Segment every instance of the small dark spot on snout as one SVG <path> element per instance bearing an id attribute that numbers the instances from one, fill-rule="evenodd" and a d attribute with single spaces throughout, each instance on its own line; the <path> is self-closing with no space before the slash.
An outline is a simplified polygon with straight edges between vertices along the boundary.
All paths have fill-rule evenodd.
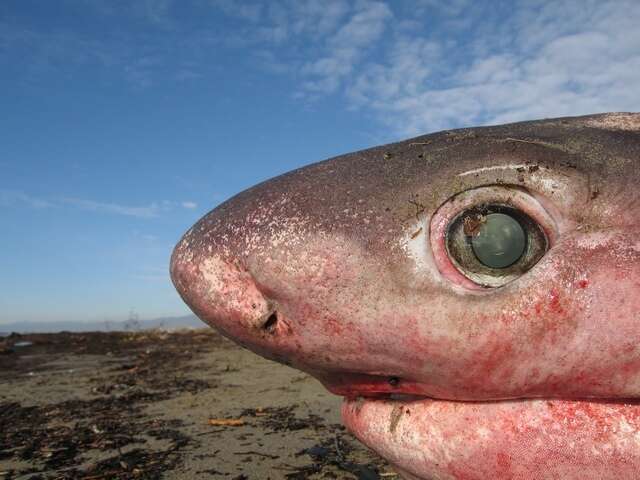
<path id="1" fill-rule="evenodd" d="M 393 387 L 397 387 L 400 381 L 400 378 L 398 377 L 390 377 L 388 380 L 389 385 Z"/>
<path id="2" fill-rule="evenodd" d="M 276 311 L 273 311 L 267 318 L 265 322 L 262 326 L 263 330 L 269 333 L 274 333 L 278 322 L 278 316 Z"/>

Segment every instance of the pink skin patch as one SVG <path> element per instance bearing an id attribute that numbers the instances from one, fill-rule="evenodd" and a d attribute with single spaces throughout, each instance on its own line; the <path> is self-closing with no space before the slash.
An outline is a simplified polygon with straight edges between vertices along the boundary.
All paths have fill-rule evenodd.
<path id="1" fill-rule="evenodd" d="M 636 478 L 640 469 L 640 406 L 635 404 L 548 400 L 526 400 L 485 403 L 472 403 L 425 400 L 409 402 L 373 400 L 345 401 L 342 411 L 344 423 L 364 443 L 394 464 L 411 479 L 504 480 L 556 479 L 571 480 L 615 480 Z"/>

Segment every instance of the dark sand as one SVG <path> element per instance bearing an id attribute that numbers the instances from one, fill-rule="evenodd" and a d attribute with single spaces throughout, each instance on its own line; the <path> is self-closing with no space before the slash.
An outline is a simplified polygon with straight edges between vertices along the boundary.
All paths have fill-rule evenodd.
<path id="1" fill-rule="evenodd" d="M 341 399 L 326 392 L 322 386 L 308 375 L 261 358 L 232 344 L 209 329 L 177 332 L 31 334 L 0 339 L 0 480 L 19 479 L 223 479 L 398 479 L 385 462 L 361 445 L 340 425 L 339 410 Z M 28 340 L 32 346 L 15 346 Z"/>

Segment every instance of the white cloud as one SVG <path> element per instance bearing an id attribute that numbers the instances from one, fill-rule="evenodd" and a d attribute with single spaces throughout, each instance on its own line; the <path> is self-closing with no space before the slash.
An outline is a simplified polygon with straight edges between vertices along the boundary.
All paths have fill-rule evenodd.
<path id="1" fill-rule="evenodd" d="M 28 74 L 45 80 L 58 70 L 73 75 L 74 69 L 90 65 L 111 70 L 139 89 L 167 82 L 206 81 L 211 72 L 212 56 L 223 48 L 234 49 L 240 61 L 273 74 L 289 76 L 295 97 L 309 102 L 333 94 L 345 100 L 345 105 L 380 120 L 392 137 L 466 125 L 493 123 L 541 117 L 618 110 L 640 110 L 640 18 L 639 0 L 515 0 L 511 2 L 475 2 L 471 0 L 352 0 L 266 0 L 200 0 L 193 9 L 218 21 L 221 12 L 228 20 L 219 30 L 194 26 L 181 15 L 175 15 L 178 3 L 171 0 L 146 0 L 126 10 L 125 15 L 146 19 L 150 29 L 137 35 L 113 34 L 102 40 L 78 31 L 51 30 L 45 32 L 0 21 L 0 58 L 25 63 Z M 119 13 L 107 0 L 95 0 L 96 9 L 111 18 Z M 7 56 L 12 50 L 25 55 Z"/>
<path id="2" fill-rule="evenodd" d="M 464 12 L 471 4 L 471 0 L 449 0 L 445 1 L 439 0 L 413 0 L 415 3 L 415 8 L 417 9 L 431 11 L 437 11 L 448 16 L 457 16 Z"/>
<path id="3" fill-rule="evenodd" d="M 167 24 L 170 14 L 170 10 L 172 6 L 172 0 L 146 0 L 133 5 L 133 8 L 139 10 L 139 14 L 151 22 L 157 24 Z"/>
<path id="4" fill-rule="evenodd" d="M 70 205 L 82 210 L 92 211 L 106 213 L 144 218 L 158 217 L 161 208 L 158 204 L 154 203 L 147 206 L 129 206 L 112 203 L 97 202 L 90 200 L 75 198 L 66 198 L 61 200 L 62 203 Z"/>
<path id="5" fill-rule="evenodd" d="M 262 13 L 262 4 L 256 4 L 242 3 L 232 0 L 210 0 L 212 6 L 217 7 L 227 15 L 230 16 L 235 17 L 253 22 L 257 22 L 260 18 Z"/>
<path id="6" fill-rule="evenodd" d="M 508 18 L 503 20 L 508 26 L 495 25 L 495 35 L 475 36 L 471 30 L 469 43 L 449 44 L 445 39 L 397 37 L 382 62 L 370 63 L 350 78 L 345 93 L 355 106 L 374 112 L 400 135 L 414 134 L 457 126 L 505 122 L 534 118 L 620 110 L 640 110 L 640 91 L 634 87 L 640 83 L 640 4 L 635 1 L 583 2 L 535 2 L 540 9 L 530 8 L 531 2 L 518 3 Z M 438 45 L 425 52 L 424 45 L 434 43 Z"/>
<path id="7" fill-rule="evenodd" d="M 50 208 L 55 206 L 53 203 L 36 197 L 31 196 L 19 191 L 6 189 L 0 189 L 0 207 L 6 207 L 18 204 L 25 204 L 33 208 Z"/>
<path id="8" fill-rule="evenodd" d="M 337 28 L 340 22 L 349 10 L 349 2 L 342 0 L 327 0 L 320 2 L 316 0 L 282 0 L 269 2 L 265 7 L 262 20 L 259 27 L 256 31 L 260 40 L 281 44 L 286 40 L 290 40 L 294 37 L 303 37 L 307 36 L 315 39 L 332 34 Z M 235 9 L 223 9 L 230 16 L 238 16 Z M 260 8 L 262 4 L 242 4 L 247 8 Z"/>
<path id="9" fill-rule="evenodd" d="M 252 27 L 242 30 L 241 36 L 229 42 L 237 47 L 246 47 L 252 44 L 260 46 L 252 53 L 261 67 L 272 73 L 289 73 L 300 79 L 295 96 L 308 99 L 336 92 L 343 84 L 343 80 L 352 74 L 383 34 L 393 16 L 390 7 L 382 1 L 366 0 L 351 1 L 341 0 L 328 0 L 320 2 L 313 0 L 277 0 L 267 3 L 243 2 L 241 6 L 257 14 L 244 15 L 237 3 L 229 0 L 212 0 L 212 4 L 231 18 L 244 18 Z"/>
<path id="10" fill-rule="evenodd" d="M 381 108 L 399 96 L 407 97 L 416 96 L 421 93 L 424 84 L 432 74 L 434 63 L 441 61 L 441 48 L 439 44 L 430 40 L 420 38 L 416 39 L 405 37 L 399 37 L 394 43 L 388 54 L 388 63 L 371 63 L 354 77 L 346 91 L 347 96 L 355 106 Z"/>
<path id="11" fill-rule="evenodd" d="M 290 3 L 289 7 L 292 14 L 291 30 L 297 34 L 307 32 L 312 35 L 325 35 L 336 30 L 340 22 L 348 12 L 349 8 L 349 4 L 343 0 L 336 0 L 319 2 L 316 0 L 309 0 L 301 1 L 297 0 Z"/>
<path id="12" fill-rule="evenodd" d="M 6 64 L 13 66 L 9 75 L 18 71 L 22 81 L 27 80 L 33 84 L 43 83 L 47 86 L 56 75 L 63 75 L 66 79 L 80 77 L 92 68 L 101 73 L 110 73 L 137 89 L 143 89 L 168 81 L 180 82 L 201 78 L 208 69 L 202 57 L 207 57 L 214 47 L 222 43 L 222 36 L 203 28 L 194 28 L 183 24 L 183 19 L 174 13 L 180 5 L 172 0 L 145 0 L 118 7 L 105 0 L 87 0 L 77 8 L 86 7 L 89 12 L 104 17 L 99 19 L 104 25 L 104 30 L 97 34 L 90 29 L 63 27 L 54 22 L 49 26 L 40 28 L 27 18 L 17 18 L 11 21 L 0 18 L 0 69 Z M 133 29 L 122 27 L 132 20 L 145 28 Z M 99 81 L 96 88 L 103 86 Z"/>
<path id="13" fill-rule="evenodd" d="M 334 92 L 342 83 L 342 79 L 351 74 L 366 52 L 380 37 L 384 32 L 387 22 L 392 16 L 391 10 L 383 3 L 379 2 L 361 2 L 356 11 L 326 42 L 326 52 L 321 58 L 304 64 L 300 72 L 309 78 L 302 85 L 302 91 L 297 94 L 304 97 L 306 93 L 317 94 L 326 94 Z"/>
<path id="14" fill-rule="evenodd" d="M 170 281 L 170 277 L 168 273 L 164 274 L 137 274 L 132 277 L 137 278 L 135 279 L 151 282 Z"/>
<path id="15" fill-rule="evenodd" d="M 9 207 L 23 205 L 33 208 L 39 209 L 46 208 L 56 208 L 71 207 L 79 210 L 142 218 L 154 218 L 178 208 L 193 209 L 197 208 L 197 203 L 190 201 L 176 202 L 167 200 L 163 200 L 159 202 L 153 202 L 149 205 L 135 206 L 109 202 L 101 202 L 87 199 L 71 197 L 45 199 L 33 196 L 20 191 L 8 189 L 0 189 L 0 207 Z M 152 239 L 148 235 L 147 240 Z"/>
<path id="16" fill-rule="evenodd" d="M 133 275 L 133 278 L 140 280 L 151 282 L 164 281 L 170 281 L 169 271 L 167 265 L 162 267 L 150 267 L 144 268 L 139 272 Z"/>
<path id="17" fill-rule="evenodd" d="M 355 2 L 321 2 L 282 0 L 270 3 L 259 23 L 261 45 L 257 54 L 270 73 L 288 74 L 296 84 L 295 97 L 314 100 L 329 95 L 341 95 L 350 107 L 379 119 L 395 137 L 461 126 L 504 122 L 543 117 L 621 110 L 640 110 L 640 54 L 640 3 L 636 0 L 557 0 L 519 0 L 502 5 L 491 2 L 418 0 L 405 2 L 363 0 Z"/>
<path id="18" fill-rule="evenodd" d="M 151 234 L 138 234 L 137 236 L 143 240 L 150 243 L 156 242 L 158 239 L 159 238 L 155 235 Z"/>

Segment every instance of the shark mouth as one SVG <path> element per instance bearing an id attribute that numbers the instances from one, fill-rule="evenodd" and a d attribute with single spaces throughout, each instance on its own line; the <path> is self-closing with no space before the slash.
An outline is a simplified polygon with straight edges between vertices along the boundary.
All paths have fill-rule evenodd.
<path id="1" fill-rule="evenodd" d="M 394 377 L 345 374 L 323 379 L 323 383 L 332 391 L 345 397 L 342 412 L 344 424 L 359 440 L 393 464 L 404 478 L 412 480 L 528 480 L 537 479 L 588 480 L 619 480 L 640 478 L 640 400 L 534 398 L 479 401 L 452 401 L 425 397 L 418 388 Z"/>

